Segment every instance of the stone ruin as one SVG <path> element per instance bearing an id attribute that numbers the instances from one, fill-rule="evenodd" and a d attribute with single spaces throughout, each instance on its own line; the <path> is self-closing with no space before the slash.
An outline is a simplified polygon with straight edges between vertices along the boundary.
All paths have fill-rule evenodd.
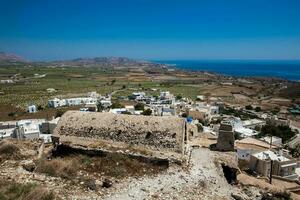
<path id="1" fill-rule="evenodd" d="M 63 115 L 54 131 L 53 140 L 56 145 L 59 144 L 74 146 L 87 149 L 113 149 L 118 150 L 139 149 L 144 155 L 148 150 L 152 152 L 151 155 L 163 155 L 167 157 L 176 155 L 183 155 L 185 148 L 185 142 L 188 138 L 188 127 L 185 121 L 185 119 L 173 116 L 160 117 L 154 116 L 143 116 L 94 112 L 68 111 Z"/>
<path id="2" fill-rule="evenodd" d="M 217 142 L 216 147 L 217 150 L 222 151 L 234 151 L 234 140 L 235 142 L 233 126 L 228 122 L 225 121 L 220 124 L 219 133 Z"/>

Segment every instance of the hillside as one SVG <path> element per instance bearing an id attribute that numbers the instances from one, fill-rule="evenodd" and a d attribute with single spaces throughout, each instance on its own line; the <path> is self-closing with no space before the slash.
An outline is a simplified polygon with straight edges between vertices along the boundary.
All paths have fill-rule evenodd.
<path id="1" fill-rule="evenodd" d="M 11 53 L 1 52 L 0 53 L 0 65 L 9 64 L 20 63 L 24 63 L 28 62 L 27 60 L 17 55 Z"/>
<path id="2" fill-rule="evenodd" d="M 62 67 L 88 67 L 111 68 L 131 68 L 164 67 L 165 65 L 154 63 L 153 63 L 146 61 L 132 59 L 124 57 L 105 57 L 83 58 L 79 58 L 68 60 L 46 61 L 48 62 L 42 61 L 30 62 L 23 58 L 17 55 L 9 53 L 4 52 L 0 52 L 0 66 L 4 66 L 20 64 L 25 64 L 23 63 L 29 64 L 33 66 L 42 66 L 49 67 L 47 66 Z"/>

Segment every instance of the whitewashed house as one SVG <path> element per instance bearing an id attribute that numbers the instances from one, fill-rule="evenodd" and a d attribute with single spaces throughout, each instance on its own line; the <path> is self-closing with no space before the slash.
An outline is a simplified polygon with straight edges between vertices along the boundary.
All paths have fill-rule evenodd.
<path id="1" fill-rule="evenodd" d="M 41 132 L 40 129 L 40 127 L 45 120 L 21 120 L 17 122 L 17 126 L 14 134 L 17 139 L 24 139 L 22 138 L 29 139 L 38 139 Z"/>
<path id="2" fill-rule="evenodd" d="M 0 132 L 0 140 L 7 139 L 8 138 L 12 138 L 15 128 L 9 128 L 5 129 L 1 129 Z"/>
<path id="3" fill-rule="evenodd" d="M 29 105 L 28 108 L 28 112 L 31 113 L 36 113 L 37 111 L 37 109 L 35 105 Z"/>

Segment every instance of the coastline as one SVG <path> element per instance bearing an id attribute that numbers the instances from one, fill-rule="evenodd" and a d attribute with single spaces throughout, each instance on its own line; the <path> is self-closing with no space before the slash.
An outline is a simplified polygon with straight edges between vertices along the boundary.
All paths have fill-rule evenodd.
<path id="1" fill-rule="evenodd" d="M 269 78 L 280 79 L 288 81 L 296 82 L 300 82 L 300 61 L 265 61 L 267 60 L 259 61 L 236 61 L 238 60 L 230 61 L 226 60 L 222 61 L 220 60 L 216 61 L 190 60 L 157 60 L 152 62 L 166 65 L 169 68 L 173 68 L 179 70 L 194 72 L 202 72 L 216 74 L 224 76 L 229 76 L 239 78 Z"/>

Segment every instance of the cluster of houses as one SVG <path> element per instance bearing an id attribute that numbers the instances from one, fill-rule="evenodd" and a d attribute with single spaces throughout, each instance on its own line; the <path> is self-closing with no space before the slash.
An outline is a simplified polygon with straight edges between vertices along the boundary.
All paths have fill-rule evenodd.
<path id="1" fill-rule="evenodd" d="M 81 106 L 83 107 L 79 109 L 82 111 L 97 111 L 97 104 L 100 102 L 104 107 L 108 107 L 111 106 L 111 96 L 102 96 L 96 92 L 90 92 L 84 97 L 78 97 L 62 99 L 57 98 L 51 99 L 48 102 L 48 106 L 52 108 L 55 108 L 67 106 Z"/>
<path id="2" fill-rule="evenodd" d="M 126 100 L 131 103 L 121 108 L 112 108 L 111 95 L 106 96 L 102 96 L 96 92 L 90 92 L 84 97 L 79 97 L 63 99 L 55 98 L 48 101 L 49 107 L 56 108 L 66 106 L 81 106 L 80 111 L 92 111 L 96 112 L 100 103 L 104 109 L 100 112 L 109 112 L 117 114 L 128 114 L 141 115 L 144 110 L 139 110 L 134 106 L 138 103 L 142 103 L 145 109 L 151 110 L 151 115 L 160 116 L 172 116 L 185 117 L 188 123 L 192 123 L 201 127 L 198 131 L 198 136 L 202 133 L 208 133 L 218 138 L 215 148 L 222 151 L 236 151 L 238 159 L 247 164 L 248 168 L 259 175 L 269 177 L 270 174 L 289 179 L 298 179 L 297 168 L 299 168 L 298 161 L 290 156 L 288 151 L 283 148 L 282 139 L 277 137 L 271 136 L 260 138 L 256 137 L 263 126 L 267 124 L 281 125 L 288 126 L 295 130 L 299 129 L 293 126 L 290 120 L 279 116 L 266 114 L 266 113 L 244 110 L 245 114 L 252 116 L 252 119 L 243 120 L 237 116 L 221 114 L 225 106 L 220 98 L 213 97 L 208 98 L 200 94 L 195 101 L 182 97 L 179 98 L 168 91 L 162 91 L 156 96 L 146 95 L 146 92 L 133 92 Z M 37 138 L 42 139 L 46 142 L 51 142 L 51 134 L 59 119 L 55 119 L 50 121 L 42 120 L 23 120 L 10 122 L 0 123 L 0 140 L 6 138 L 15 138 L 20 139 L 24 138 L 33 139 Z M 296 135 L 290 142 L 293 147 L 300 143 L 300 135 Z M 32 105 L 27 109 L 31 112 L 36 112 L 36 107 Z"/>
<path id="3" fill-rule="evenodd" d="M 300 169 L 297 159 L 293 158 L 289 153 L 290 152 L 282 147 L 284 147 L 281 138 L 273 136 L 268 136 L 261 138 L 255 138 L 258 132 L 254 130 L 256 127 L 265 125 L 266 121 L 255 119 L 243 121 L 241 122 L 239 119 L 231 117 L 221 122 L 218 132 L 218 137 L 217 144 L 213 146 L 216 150 L 225 151 L 235 151 L 239 160 L 250 170 L 260 176 L 266 177 L 277 176 L 289 180 L 298 180 L 300 174 L 297 174 L 297 169 Z M 236 140 L 236 134 L 239 134 L 239 140 Z"/>
<path id="4" fill-rule="evenodd" d="M 10 121 L 0 122 L 0 140 L 1 140 L 9 138 L 13 138 L 21 140 L 22 139 L 40 139 L 46 143 L 51 143 L 51 136 L 53 133 L 53 131 L 56 126 L 58 122 L 59 118 L 55 118 L 55 119 L 49 121 L 44 119 L 30 119 L 15 121 Z"/>

